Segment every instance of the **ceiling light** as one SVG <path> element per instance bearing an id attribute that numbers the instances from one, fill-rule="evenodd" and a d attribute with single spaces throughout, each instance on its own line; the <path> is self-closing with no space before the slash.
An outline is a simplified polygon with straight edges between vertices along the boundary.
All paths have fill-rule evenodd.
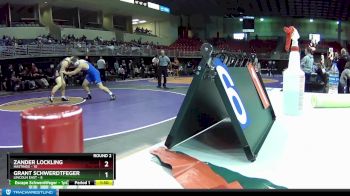
<path id="1" fill-rule="evenodd" d="M 128 3 L 134 4 L 134 0 L 120 0 L 120 1 Z"/>
<path id="2" fill-rule="evenodd" d="M 243 18 L 240 18 L 239 21 L 242 22 L 243 20 Z"/>
<path id="3" fill-rule="evenodd" d="M 260 18 L 260 21 L 264 21 L 264 18 Z"/>
<path id="4" fill-rule="evenodd" d="M 309 20 L 310 22 L 314 22 L 314 20 L 312 19 Z"/>
<path id="5" fill-rule="evenodd" d="M 140 20 L 138 19 L 132 19 L 133 22 L 138 22 Z"/>
<path id="6" fill-rule="evenodd" d="M 148 22 L 145 20 L 140 20 L 139 22 L 140 24 Z"/>

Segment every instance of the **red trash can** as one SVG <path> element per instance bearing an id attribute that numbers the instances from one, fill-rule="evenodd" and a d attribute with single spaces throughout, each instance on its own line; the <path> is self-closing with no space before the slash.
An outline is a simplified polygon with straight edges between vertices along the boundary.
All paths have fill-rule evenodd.
<path id="1" fill-rule="evenodd" d="M 25 110 L 21 113 L 22 134 L 23 150 L 24 153 L 83 153 L 83 133 L 82 110 L 79 106 L 61 105 L 51 105 L 49 106 L 45 106 L 37 107 Z"/>

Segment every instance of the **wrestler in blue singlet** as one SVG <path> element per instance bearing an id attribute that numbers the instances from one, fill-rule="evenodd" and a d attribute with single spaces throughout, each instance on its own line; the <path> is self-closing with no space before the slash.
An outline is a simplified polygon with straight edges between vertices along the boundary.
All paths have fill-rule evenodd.
<path id="1" fill-rule="evenodd" d="M 94 83 L 97 84 L 102 82 L 101 80 L 100 73 L 92 64 L 86 61 L 84 62 L 89 65 L 88 71 L 87 69 L 86 71 L 87 73 L 86 78 L 90 83 Z"/>

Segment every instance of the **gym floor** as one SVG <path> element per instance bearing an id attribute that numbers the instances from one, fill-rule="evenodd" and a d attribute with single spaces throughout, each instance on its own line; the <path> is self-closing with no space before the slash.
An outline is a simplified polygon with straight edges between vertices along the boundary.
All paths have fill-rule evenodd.
<path id="1" fill-rule="evenodd" d="M 168 89 L 160 89 L 156 88 L 156 81 L 147 79 L 130 81 L 110 82 L 106 84 L 117 96 L 117 101 L 109 101 L 107 95 L 94 87 L 92 91 L 93 99 L 79 104 L 83 109 L 84 136 L 85 140 L 84 145 L 85 152 L 111 152 L 117 154 L 117 159 L 120 159 L 165 140 L 171 128 L 188 88 L 191 78 L 169 78 Z M 19 112 L 16 110 L 16 106 L 23 106 L 23 103 L 29 103 L 48 104 L 47 101 L 48 90 L 43 91 L 15 93 L 0 96 L 0 124 L 5 125 L 0 132 L 0 187 L 8 187 L 8 182 L 6 178 L 7 169 L 6 162 L 6 156 L 7 152 L 21 152 L 21 132 Z M 265 86 L 280 88 L 282 77 L 277 76 L 274 78 L 264 78 Z M 70 88 L 67 92 L 67 96 L 78 97 L 84 97 L 86 93 L 77 86 L 76 88 Z"/>

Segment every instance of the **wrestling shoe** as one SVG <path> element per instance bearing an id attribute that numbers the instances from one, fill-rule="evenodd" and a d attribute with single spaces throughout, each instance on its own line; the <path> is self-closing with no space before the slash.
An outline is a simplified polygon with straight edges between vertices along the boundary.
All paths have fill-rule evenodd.
<path id="1" fill-rule="evenodd" d="M 87 97 L 83 98 L 86 100 L 91 100 L 92 98 L 93 97 L 89 94 L 88 93 Z"/>
<path id="2" fill-rule="evenodd" d="M 113 93 L 110 98 L 111 102 L 113 100 L 116 100 L 116 97 Z"/>
<path id="3" fill-rule="evenodd" d="M 54 97 L 50 96 L 48 97 L 50 102 L 53 103 L 54 101 Z"/>
<path id="4" fill-rule="evenodd" d="M 62 96 L 61 101 L 65 101 L 63 102 L 68 101 L 69 101 L 69 99 L 65 97 L 63 97 Z"/>

